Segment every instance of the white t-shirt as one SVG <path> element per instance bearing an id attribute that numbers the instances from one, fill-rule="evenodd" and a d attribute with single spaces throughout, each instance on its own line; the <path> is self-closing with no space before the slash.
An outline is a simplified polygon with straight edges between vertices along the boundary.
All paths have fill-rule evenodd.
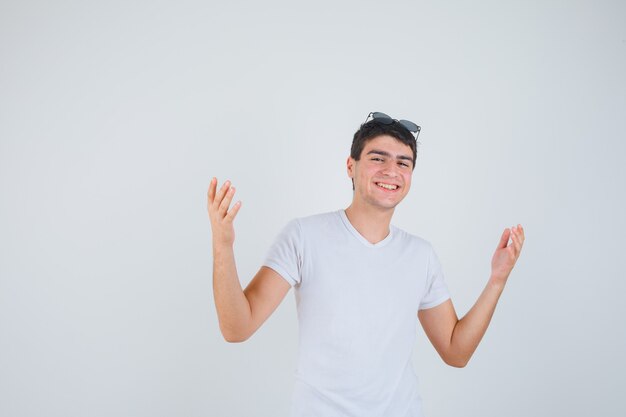
<path id="1" fill-rule="evenodd" d="M 291 220 L 282 230 L 269 250 L 264 265 L 273 269 L 294 287 L 299 323 L 299 346 L 291 411 L 291 417 L 422 417 L 421 402 L 411 358 L 416 336 L 418 310 L 434 307 L 448 299 L 449 295 L 438 259 L 430 243 L 391 225 L 389 236 L 375 244 L 370 243 L 352 226 L 343 210 Z"/>

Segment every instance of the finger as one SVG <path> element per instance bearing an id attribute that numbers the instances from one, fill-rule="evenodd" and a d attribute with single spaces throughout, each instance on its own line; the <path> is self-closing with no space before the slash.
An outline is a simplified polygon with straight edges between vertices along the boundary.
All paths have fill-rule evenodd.
<path id="1" fill-rule="evenodd" d="M 513 228 L 512 229 L 520 245 L 520 250 L 523 245 L 524 239 L 524 236 L 523 230 L 519 224 Z"/>
<path id="2" fill-rule="evenodd" d="M 519 252 L 520 252 L 521 248 L 521 243 L 519 238 L 518 233 L 516 229 L 512 228 L 513 231 L 511 235 L 512 242 L 515 249 L 515 251 L 516 257 Z"/>
<path id="3" fill-rule="evenodd" d="M 235 187 L 230 187 L 221 203 L 220 204 L 218 209 L 218 213 L 219 213 L 223 216 L 225 216 L 227 212 L 235 192 Z"/>
<path id="4" fill-rule="evenodd" d="M 519 223 L 515 229 L 515 236 L 516 236 L 521 248 L 524 244 L 524 231 L 522 230 L 522 226 L 520 226 Z"/>
<path id="5" fill-rule="evenodd" d="M 228 212 L 225 217 L 225 220 L 232 222 L 237 214 L 239 210 L 241 207 L 241 201 L 237 201 L 233 206 Z"/>
<path id="6" fill-rule="evenodd" d="M 220 205 L 224 196 L 230 187 L 230 182 L 231 181 L 227 180 L 225 182 L 216 194 L 213 204 L 215 208 L 218 208 Z"/>
<path id="7" fill-rule="evenodd" d="M 498 245 L 497 248 L 506 248 L 509 238 L 510 234 L 510 230 L 508 228 L 506 229 L 505 229 L 502 235 Z"/>
<path id="8" fill-rule="evenodd" d="M 209 205 L 213 203 L 215 197 L 217 180 L 214 176 L 210 183 L 208 191 L 208 203 Z"/>

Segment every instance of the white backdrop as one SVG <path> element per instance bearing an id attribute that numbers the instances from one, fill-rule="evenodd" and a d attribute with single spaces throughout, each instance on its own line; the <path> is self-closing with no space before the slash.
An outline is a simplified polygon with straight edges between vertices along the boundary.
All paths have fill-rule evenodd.
<path id="1" fill-rule="evenodd" d="M 293 290 L 261 329 L 244 344 L 227 344 L 220 334 L 212 291 L 210 227 L 206 211 L 206 192 L 211 176 L 232 180 L 243 205 L 236 222 L 236 258 L 243 288 L 252 279 L 277 231 L 291 218 L 348 207 L 352 190 L 344 168 L 353 133 L 371 110 L 418 122 L 422 129 L 412 191 L 396 211 L 393 223 L 432 242 L 440 258 L 458 314 L 467 312 L 487 281 L 491 256 L 503 229 L 521 222 L 526 231 L 526 244 L 485 337 L 466 369 L 449 368 L 441 361 L 419 327 L 414 361 L 427 416 L 624 416 L 623 390 L 626 385 L 623 251 L 626 173 L 623 161 L 626 150 L 626 5 L 618 1 L 335 2 L 239 1 L 118 2 L 2 0 L 0 8 L 0 416 L 288 416 L 297 348 L 297 322 Z"/>

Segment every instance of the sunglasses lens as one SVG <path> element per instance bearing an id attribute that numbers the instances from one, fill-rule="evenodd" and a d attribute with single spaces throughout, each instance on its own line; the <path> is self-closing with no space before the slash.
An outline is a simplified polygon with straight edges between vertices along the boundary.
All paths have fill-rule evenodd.
<path id="1" fill-rule="evenodd" d="M 380 123 L 387 124 L 392 124 L 395 120 L 386 114 L 379 112 L 373 112 L 369 114 L 371 115 L 372 119 Z M 399 120 L 398 122 L 404 127 L 411 132 L 415 134 L 416 141 L 418 136 L 421 129 L 419 126 L 412 122 L 407 120 Z"/>
<path id="2" fill-rule="evenodd" d="M 406 128 L 410 131 L 415 133 L 419 132 L 420 128 L 419 126 L 418 126 L 414 123 L 407 120 L 400 120 L 399 122 Z"/>
<path id="3" fill-rule="evenodd" d="M 383 113 L 379 112 L 373 112 L 372 115 L 373 119 L 374 119 L 379 122 L 386 124 L 391 124 L 394 120 L 389 116 Z"/>

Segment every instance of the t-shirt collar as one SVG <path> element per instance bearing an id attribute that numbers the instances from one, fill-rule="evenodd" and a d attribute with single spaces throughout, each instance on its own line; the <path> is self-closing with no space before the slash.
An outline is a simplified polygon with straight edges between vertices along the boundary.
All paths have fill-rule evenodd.
<path id="1" fill-rule="evenodd" d="M 388 235 L 382 240 L 376 243 L 372 243 L 367 240 L 364 236 L 360 234 L 356 228 L 352 225 L 347 216 L 344 209 L 339 209 L 338 213 L 342 221 L 347 229 L 364 245 L 368 247 L 374 248 L 378 248 L 386 245 L 392 239 L 393 235 L 393 227 L 394 226 L 390 225 Z"/>

